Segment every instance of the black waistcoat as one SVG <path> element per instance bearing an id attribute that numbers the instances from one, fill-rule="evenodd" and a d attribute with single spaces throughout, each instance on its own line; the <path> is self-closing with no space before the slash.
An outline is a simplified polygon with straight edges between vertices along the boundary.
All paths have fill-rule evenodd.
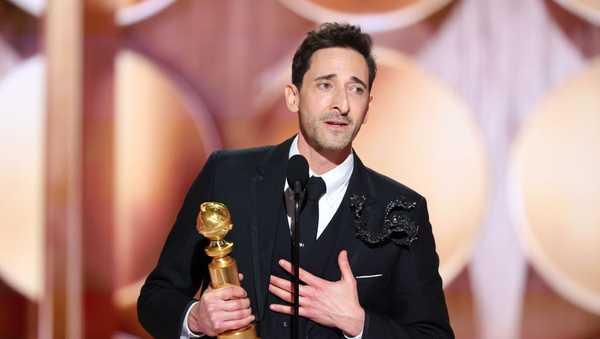
<path id="1" fill-rule="evenodd" d="M 318 276 L 323 277 L 323 272 L 327 263 L 332 259 L 331 256 L 337 256 L 339 253 L 334 253 L 338 236 L 342 228 L 340 221 L 340 209 L 344 204 L 342 203 L 325 229 L 314 244 L 310 246 L 301 247 L 300 254 L 300 267 Z M 259 327 L 261 329 L 260 334 L 262 339 L 284 339 L 291 338 L 291 316 L 271 311 L 268 305 L 273 303 L 280 304 L 289 304 L 273 295 L 267 291 L 268 294 L 264 317 Z M 283 258 L 291 262 L 291 241 L 290 228 L 282 202 L 280 208 L 280 215 L 278 225 L 276 229 L 275 243 L 272 262 L 271 274 L 291 281 L 291 275 L 284 271 L 278 264 L 278 260 Z M 336 329 L 325 329 L 317 325 L 306 319 L 301 317 L 299 322 L 301 335 L 300 338 L 313 338 L 314 327 L 320 327 L 328 332 L 340 332 Z M 338 259 L 334 259 L 336 263 Z"/>

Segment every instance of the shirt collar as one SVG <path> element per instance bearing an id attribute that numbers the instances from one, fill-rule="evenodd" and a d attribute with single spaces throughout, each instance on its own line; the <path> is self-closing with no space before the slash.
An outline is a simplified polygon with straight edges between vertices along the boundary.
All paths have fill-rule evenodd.
<path id="1" fill-rule="evenodd" d="M 344 186 L 348 185 L 354 166 L 354 157 L 352 151 L 342 163 L 330 170 L 320 175 L 321 178 L 325 181 L 326 187 L 326 194 L 331 193 Z M 299 136 L 297 134 L 291 145 L 289 152 L 289 157 L 299 154 L 298 143 Z M 316 174 L 309 168 L 309 176 L 320 176 Z"/>

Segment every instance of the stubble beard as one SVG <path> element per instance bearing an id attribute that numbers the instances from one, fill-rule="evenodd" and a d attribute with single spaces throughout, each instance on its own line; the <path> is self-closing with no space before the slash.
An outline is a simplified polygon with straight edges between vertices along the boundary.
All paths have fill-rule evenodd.
<path id="1" fill-rule="evenodd" d="M 338 152 L 347 149 L 351 144 L 358 132 L 358 128 L 354 127 L 352 119 L 346 118 L 343 119 L 348 123 L 347 130 L 336 133 L 332 131 L 328 131 L 323 124 L 323 121 L 335 115 L 331 114 L 318 118 L 305 121 L 300 114 L 300 128 L 307 142 L 314 149 L 319 153 L 328 152 Z"/>

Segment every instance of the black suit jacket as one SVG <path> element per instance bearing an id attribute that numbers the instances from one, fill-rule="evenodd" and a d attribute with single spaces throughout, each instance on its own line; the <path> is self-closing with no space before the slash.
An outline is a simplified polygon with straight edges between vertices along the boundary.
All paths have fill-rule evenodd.
<path id="1" fill-rule="evenodd" d="M 258 325 L 266 312 L 270 312 L 266 304 L 268 281 L 273 260 L 274 236 L 280 214 L 273 206 L 280 206 L 284 184 L 289 149 L 292 138 L 279 145 L 252 149 L 215 152 L 211 155 L 190 189 L 165 244 L 156 267 L 147 278 L 138 300 L 138 317 L 145 329 L 156 338 L 179 338 L 184 314 L 203 282 L 205 286 L 208 282 L 207 266 L 210 259 L 203 253 L 208 241 L 197 233 L 195 225 L 200 203 L 207 201 L 220 201 L 230 209 L 234 226 L 227 239 L 234 242 L 234 255 L 240 272 L 245 275 L 242 285 L 248 293 Z M 424 198 L 405 186 L 367 168 L 356 156 L 354 168 L 347 191 L 338 211 L 344 230 L 337 239 L 335 253 L 347 248 L 351 267 L 355 276 L 376 276 L 357 279 L 360 303 L 367 313 L 362 339 L 453 338 L 438 269 L 439 263 Z M 419 226 L 418 237 L 410 246 L 399 246 L 390 241 L 375 246 L 358 239 L 355 233 L 355 220 L 350 204 L 350 196 L 362 196 L 366 198 L 362 212 L 369 232 L 381 231 L 386 203 L 399 198 L 416 203 L 415 208 L 402 212 L 405 216 Z M 322 272 L 312 272 L 328 280 L 338 280 L 340 276 L 336 255 L 330 255 Z M 338 330 L 333 338 L 342 337 Z"/>

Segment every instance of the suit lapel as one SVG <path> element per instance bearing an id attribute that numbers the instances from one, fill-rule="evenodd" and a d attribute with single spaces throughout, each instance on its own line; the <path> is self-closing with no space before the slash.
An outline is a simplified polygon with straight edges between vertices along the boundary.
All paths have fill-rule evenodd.
<path id="1" fill-rule="evenodd" d="M 251 196 L 253 209 L 251 232 L 253 263 L 256 270 L 254 276 L 256 289 L 257 309 L 257 320 L 262 319 L 267 298 L 268 277 L 270 273 L 277 225 L 282 211 L 278 207 L 282 205 L 284 184 L 290 145 L 293 138 L 277 146 L 268 154 L 264 162 L 257 167 L 256 174 L 252 181 L 252 192 Z"/>
<path id="2" fill-rule="evenodd" d="M 339 269 L 337 261 L 337 256 L 341 250 L 347 250 L 349 255 L 349 261 L 351 265 L 357 261 L 360 254 L 359 250 L 361 242 L 356 236 L 354 224 L 354 219 L 352 211 L 350 207 L 350 198 L 354 195 L 363 195 L 367 196 L 365 208 L 367 211 L 371 210 L 376 203 L 375 194 L 369 183 L 367 169 L 355 153 L 355 161 L 352 175 L 350 179 L 349 185 L 341 204 L 339 213 L 341 213 L 339 221 L 342 223 L 342 229 L 337 239 L 335 248 L 336 252 L 332 257 L 327 266 L 327 273 L 336 272 L 335 276 L 339 276 Z"/>

